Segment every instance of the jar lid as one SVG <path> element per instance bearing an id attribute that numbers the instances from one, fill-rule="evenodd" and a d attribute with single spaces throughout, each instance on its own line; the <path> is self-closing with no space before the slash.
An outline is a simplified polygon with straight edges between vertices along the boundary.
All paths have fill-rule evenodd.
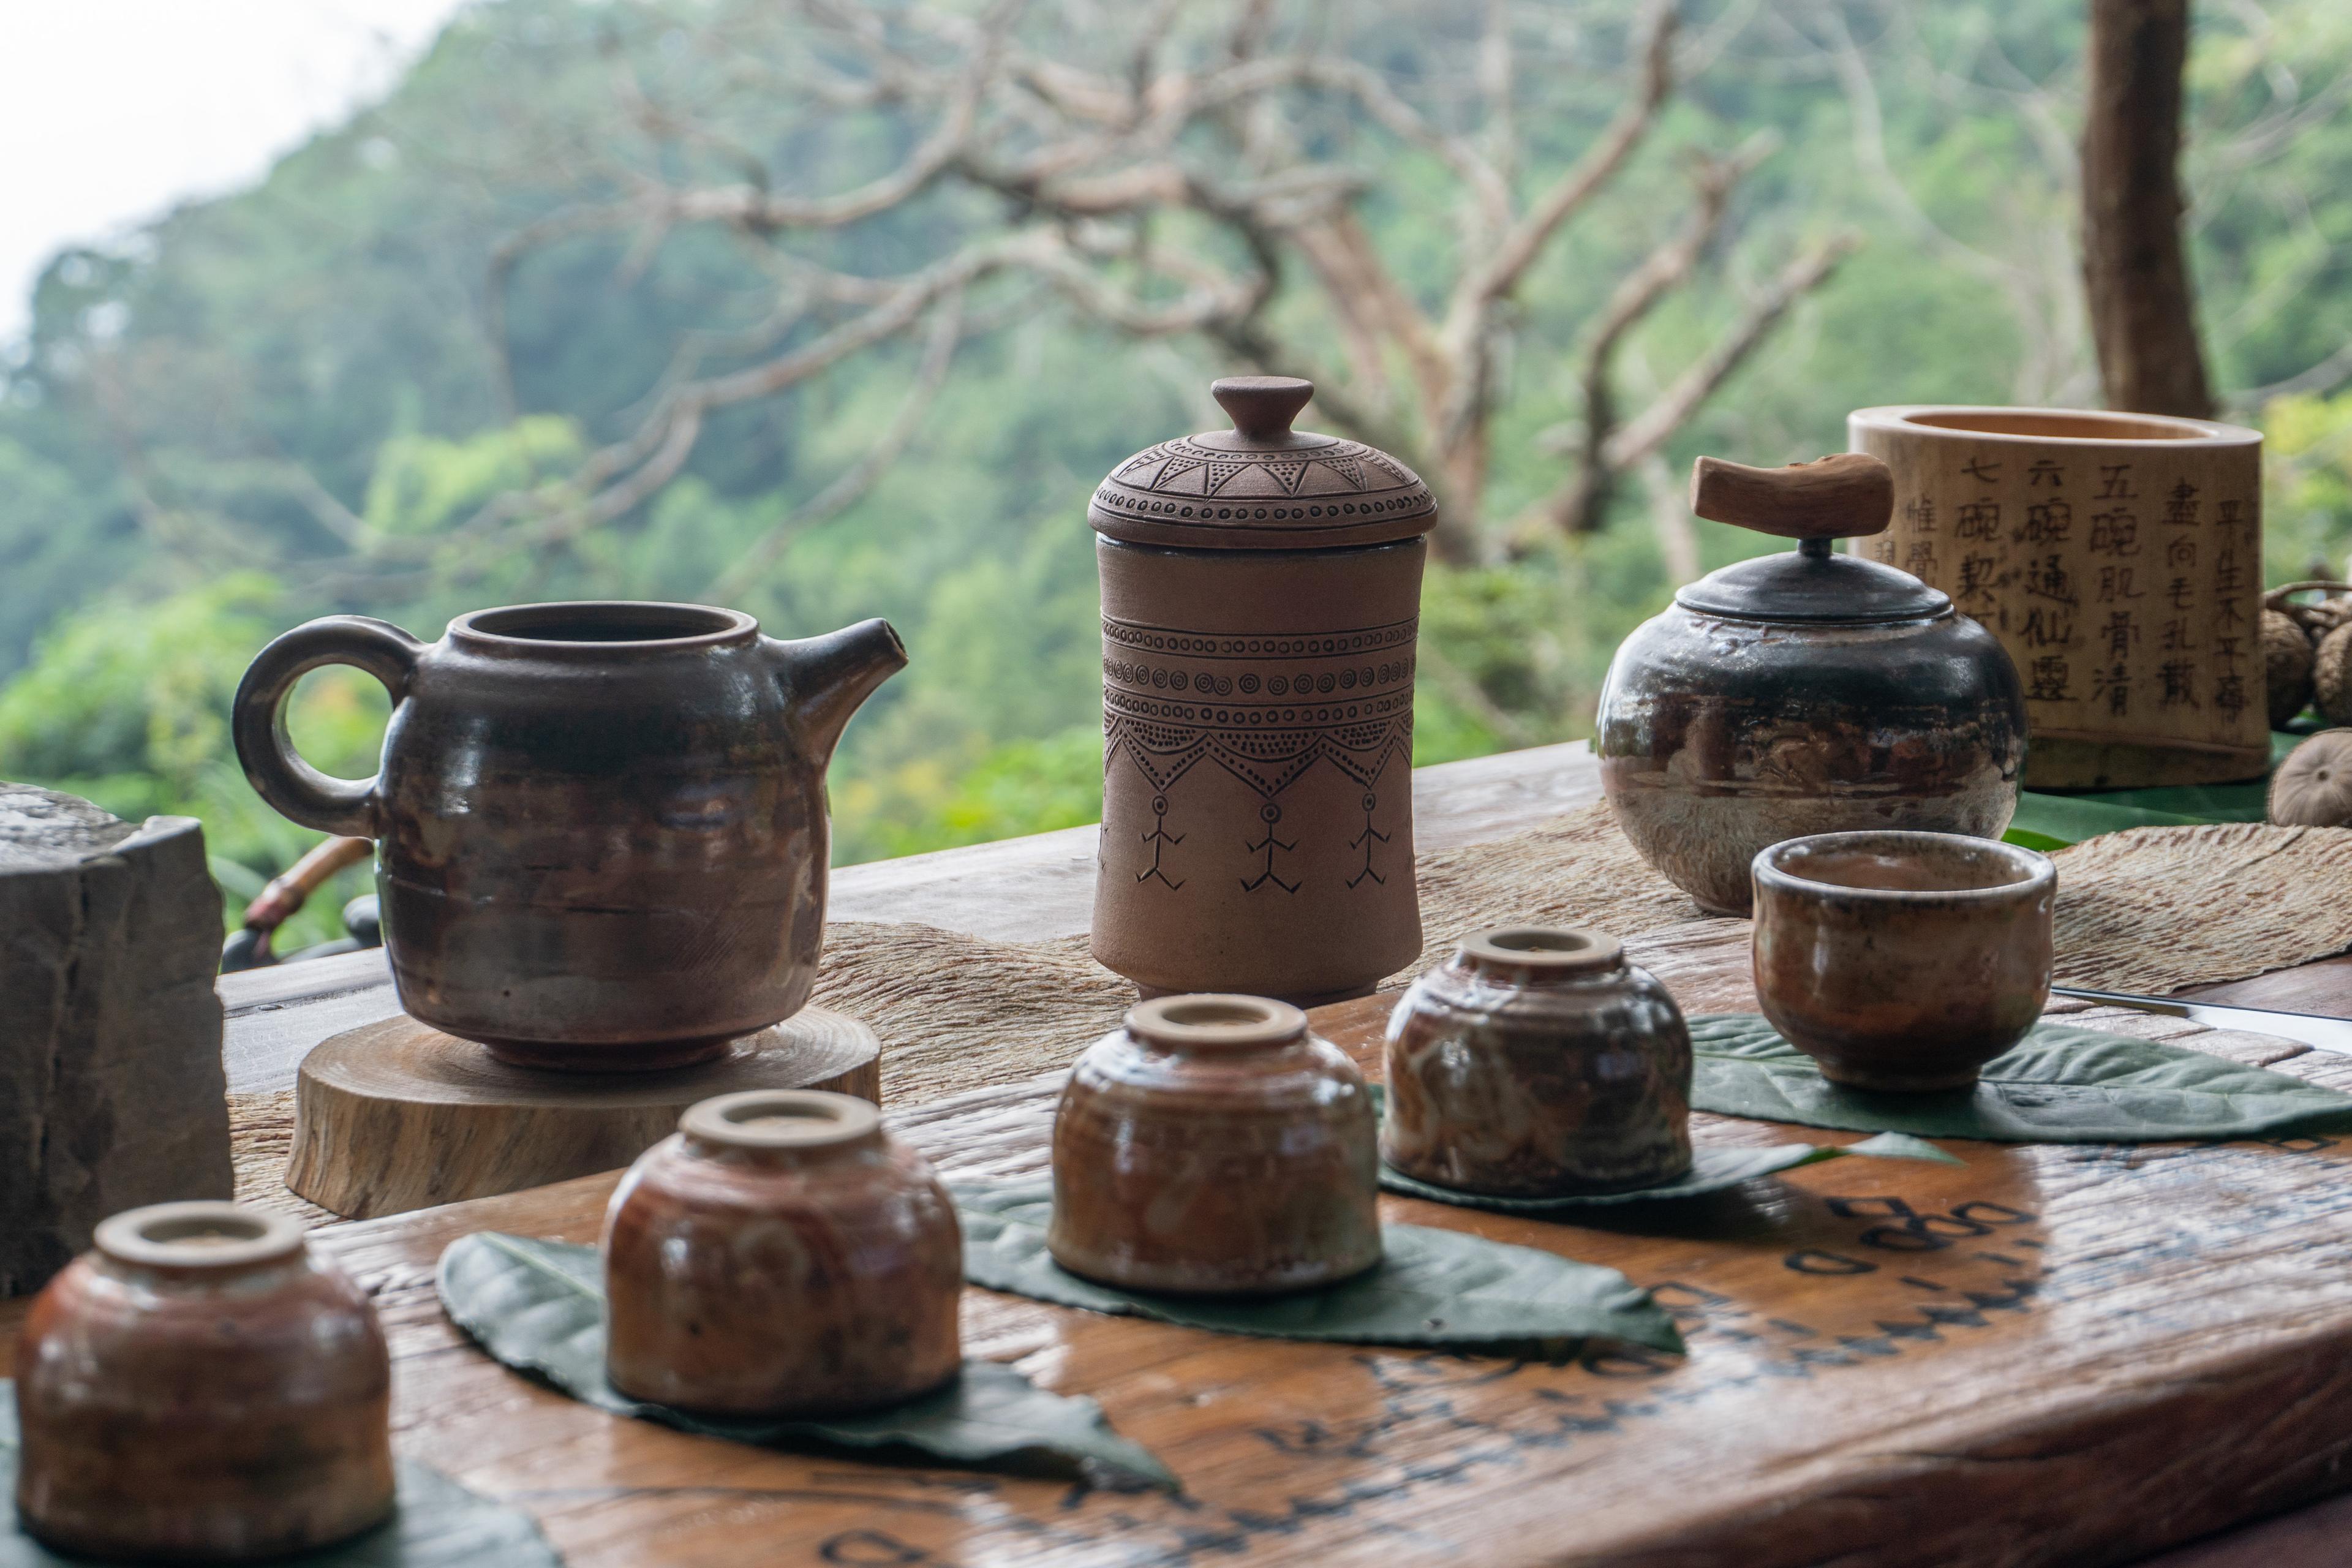
<path id="1" fill-rule="evenodd" d="M 1848 453 L 1776 469 L 1757 468 L 1703 457 L 1694 465 L 1690 509 L 1699 516 L 1801 542 L 1796 552 L 1757 558 L 1726 566 L 1677 592 L 1675 602 L 1685 610 L 1752 621 L 1801 623 L 1879 623 L 1937 617 L 1951 610 L 1950 598 L 1912 574 L 1862 557 L 1832 553 L 1832 540 L 1875 534 L 1892 521 L 1892 472 L 1874 456 Z"/>
<path id="2" fill-rule="evenodd" d="M 1797 551 L 1757 558 L 1727 566 L 1678 591 L 1675 604 L 1693 612 L 1755 621 L 1816 624 L 1887 622 L 1937 617 L 1951 608 L 1948 595 L 1894 567 L 1856 556 L 1832 553 L 1808 542 Z"/>
<path id="3" fill-rule="evenodd" d="M 1437 508 L 1429 489 L 1411 469 L 1374 447 L 1328 436 L 1292 431 L 1291 424 L 1313 395 L 1313 383 L 1290 376 L 1223 377 L 1212 384 L 1212 394 L 1234 420 L 1234 428 L 1161 442 L 1129 458 L 1103 481 L 1089 504 L 1088 521 L 1099 534 L 1124 542 L 1201 549 L 1317 549 L 1376 544 L 1421 535 L 1435 526 Z"/>

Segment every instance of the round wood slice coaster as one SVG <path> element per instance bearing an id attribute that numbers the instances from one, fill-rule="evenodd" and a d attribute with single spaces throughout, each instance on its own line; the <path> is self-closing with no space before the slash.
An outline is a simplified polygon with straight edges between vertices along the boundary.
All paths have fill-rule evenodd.
<path id="1" fill-rule="evenodd" d="M 507 1066 L 477 1044 L 449 1037 L 404 1016 L 331 1037 L 312 1050 L 299 1068 L 292 1150 L 285 1184 L 299 1195 L 346 1217 L 373 1217 L 509 1192 L 625 1166 L 672 1131 L 686 1107 L 712 1096 L 748 1089 L 809 1089 L 845 1092 L 879 1103 L 878 1041 L 864 1023 L 811 1005 L 777 1026 L 741 1039 L 716 1060 L 667 1071 L 625 1074 L 566 1074 Z"/>

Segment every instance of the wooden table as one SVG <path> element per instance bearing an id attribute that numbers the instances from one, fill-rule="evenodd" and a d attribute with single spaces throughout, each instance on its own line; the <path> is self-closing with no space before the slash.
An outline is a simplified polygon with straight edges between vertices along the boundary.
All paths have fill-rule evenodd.
<path id="1" fill-rule="evenodd" d="M 1019 1361 L 1047 1386 L 1097 1394 L 1120 1429 L 1155 1447 L 1188 1482 L 1185 1503 L 1038 1482 L 759 1452 L 607 1418 L 525 1384 L 464 1347 L 432 1301 L 430 1265 L 448 1238 L 485 1226 L 590 1240 L 611 1176 L 317 1233 L 374 1291 L 395 1342 L 398 1442 L 538 1512 L 575 1563 L 1403 1562 L 1463 1548 L 1482 1563 L 2108 1562 L 2339 1487 L 2352 1426 L 2352 1148 L 2025 1149 L 1957 1142 L 1965 1167 L 1835 1161 L 1672 1221 L 1567 1227 L 1385 1198 L 1391 1218 L 1463 1226 L 1625 1268 L 1685 1320 L 1696 1352 L 1687 1363 L 1599 1346 L 1568 1368 L 1223 1338 L 971 1292 L 965 1327 L 971 1353 Z M 837 872 L 835 918 L 919 919 L 990 937 L 1035 939 L 1085 929 L 1092 828 Z M 393 1009 L 377 953 L 225 979 L 233 1088 L 282 1089 L 310 1043 Z M 1426 770 L 1416 780 L 1423 844 L 1477 842 L 1594 797 L 1590 756 L 1568 746 Z M 1039 1080 L 893 1111 L 894 1124 L 956 1175 L 1011 1174 L 1040 1168 L 1053 1085 Z M 2350 1500 L 2319 1506 L 2162 1558 L 2165 1568 L 2285 1568 L 2343 1562 Z M 2352 964 L 2335 961 L 2213 990 L 2241 1001 L 2352 1014 Z M 1376 1001 L 1325 1010 L 1325 1031 L 1367 1055 L 1381 1007 Z M 1701 1130 L 1715 1140 L 1775 1142 L 1789 1131 L 1727 1121 Z M 2352 1058 L 2309 1073 L 2352 1086 Z"/>

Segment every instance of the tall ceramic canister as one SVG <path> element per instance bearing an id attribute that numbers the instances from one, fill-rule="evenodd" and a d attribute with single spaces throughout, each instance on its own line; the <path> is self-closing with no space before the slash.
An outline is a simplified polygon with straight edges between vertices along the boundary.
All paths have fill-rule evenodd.
<path id="1" fill-rule="evenodd" d="M 1150 995 L 1191 992 L 1241 992 L 1307 1005 L 1364 993 L 1410 963 L 1423 946 L 1414 877 L 1411 778 L 1414 669 L 1421 580 L 1436 508 L 1427 486 L 1400 462 L 1361 444 L 1290 428 L 1314 393 L 1311 382 L 1287 377 L 1233 377 L 1211 388 L 1234 428 L 1161 442 L 1119 466 L 1096 491 L 1087 516 L 1097 535 L 1104 656 L 1105 801 L 1091 945 L 1097 959 Z"/>
<path id="2" fill-rule="evenodd" d="M 1939 588 L 1999 637 L 2023 677 L 2032 733 L 2023 782 L 2034 789 L 2123 788 L 2204 784 L 2261 777 L 2271 761 L 2262 637 L 2261 438 L 2257 430 L 2199 420 L 2077 410 L 1960 406 L 1895 406 L 1861 409 L 1849 416 L 1849 446 L 1882 458 L 1894 472 L 1896 502 L 1890 528 L 1853 547 Z"/>

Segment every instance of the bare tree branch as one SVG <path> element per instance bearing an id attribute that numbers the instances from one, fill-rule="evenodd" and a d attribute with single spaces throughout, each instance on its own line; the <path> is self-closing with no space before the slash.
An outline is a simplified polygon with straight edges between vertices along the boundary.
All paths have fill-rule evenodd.
<path id="1" fill-rule="evenodd" d="M 1861 236 L 1848 231 L 1818 245 L 1789 264 L 1706 353 L 1671 384 L 1655 401 L 1612 434 L 1603 447 L 1604 461 L 1620 471 L 1660 447 L 1747 360 L 1794 302 L 1825 283 L 1843 259 L 1861 247 Z"/>
<path id="2" fill-rule="evenodd" d="M 962 333 L 964 316 L 962 293 L 960 289 L 945 295 L 934 311 L 934 323 L 914 381 L 883 433 L 860 458 L 805 504 L 784 514 L 711 582 L 704 595 L 708 602 L 722 604 L 735 600 L 779 559 L 793 537 L 838 515 L 863 497 L 896 460 L 919 426 L 945 380 Z"/>
<path id="3" fill-rule="evenodd" d="M 1244 0 L 1220 32 L 1186 27 L 1183 0 L 1119 8 L 1117 37 L 1072 39 L 1061 16 L 1027 18 L 1022 0 L 994 0 L 977 12 L 916 0 L 885 9 L 837 0 L 782 0 L 783 24 L 810 51 L 754 76 L 830 104 L 919 116 L 920 133 L 885 172 L 830 194 L 785 192 L 756 151 L 629 78 L 618 89 L 623 117 L 648 146 L 638 161 L 593 163 L 575 183 L 584 199 L 521 227 L 492 255 L 486 312 L 505 406 L 516 408 L 502 316 L 516 269 L 530 254 L 593 233 L 628 235 L 624 274 L 690 229 L 730 229 L 774 277 L 775 296 L 751 327 L 679 333 L 663 373 L 627 412 L 627 433 L 593 451 L 568 480 L 496 499 L 440 541 L 363 539 L 354 548 L 389 571 L 429 559 L 467 572 L 520 545 L 544 551 L 627 515 L 683 470 L 717 410 L 776 395 L 930 324 L 919 372 L 889 426 L 856 464 L 768 530 L 712 584 L 714 595 L 747 591 L 804 528 L 856 502 L 910 441 L 961 343 L 983 330 L 971 292 L 996 277 L 1023 279 L 1130 342 L 1192 336 L 1252 368 L 1313 375 L 1320 424 L 1406 456 L 1442 498 L 1437 548 L 1453 561 L 1478 560 L 1496 545 L 1481 524 L 1491 443 L 1521 285 L 1562 234 L 1626 173 L 1676 89 L 1680 42 L 1676 0 L 1645 0 L 1630 30 L 1623 94 L 1592 141 L 1519 200 L 1537 80 L 1518 49 L 1529 18 L 1508 0 L 1486 0 L 1483 29 L 1450 57 L 1458 74 L 1443 91 L 1375 68 L 1273 0 Z M 1618 349 L 1673 291 L 1689 287 L 1723 230 L 1729 192 L 1762 148 L 1696 161 L 1699 199 L 1688 223 L 1621 279 L 1584 335 L 1586 425 L 1568 527 L 1600 527 L 1616 478 L 1647 458 L 1771 328 L 1789 299 L 1825 279 L 1835 256 L 1781 280 L 1629 424 L 1617 423 L 1612 378 Z M 1434 302 L 1407 287 L 1361 217 L 1374 178 L 1347 153 L 1360 136 L 1428 155 L 1459 181 L 1457 264 Z M 856 228 L 944 187 L 992 195 L 1004 205 L 993 224 L 955 205 L 944 253 L 891 277 L 830 271 L 794 241 Z M 1701 63 L 1729 37 L 1721 19 L 1685 54 Z M 1339 346 L 1341 364 L 1318 364 L 1324 341 Z"/>
<path id="4" fill-rule="evenodd" d="M 1581 381 L 1585 409 L 1582 441 L 1574 478 L 1553 507 L 1556 524 L 1572 533 L 1597 531 L 1603 525 L 1621 465 L 1610 459 L 1609 444 L 1616 430 L 1613 389 L 1613 358 L 1623 337 L 1671 291 L 1689 277 L 1704 250 L 1719 231 L 1732 190 L 1766 153 L 1771 143 L 1760 137 L 1729 159 L 1703 161 L 1693 173 L 1697 202 L 1682 232 L 1654 250 L 1619 283 L 1592 332 Z"/>
<path id="5" fill-rule="evenodd" d="M 1499 244 L 1494 255 L 1465 279 L 1456 290 L 1448 321 L 1449 336 L 1474 331 L 1470 317 L 1510 291 L 1563 224 L 1590 201 L 1621 168 L 1650 130 L 1657 111 L 1673 89 L 1673 44 L 1677 15 L 1673 0 L 1654 0 L 1650 5 L 1639 84 L 1599 141 L 1546 192 Z"/>
<path id="6" fill-rule="evenodd" d="M 1680 588 L 1701 576 L 1702 563 L 1694 514 L 1689 510 L 1686 485 L 1673 473 L 1660 452 L 1646 453 L 1636 467 L 1648 503 L 1653 525 L 1671 584 Z"/>

